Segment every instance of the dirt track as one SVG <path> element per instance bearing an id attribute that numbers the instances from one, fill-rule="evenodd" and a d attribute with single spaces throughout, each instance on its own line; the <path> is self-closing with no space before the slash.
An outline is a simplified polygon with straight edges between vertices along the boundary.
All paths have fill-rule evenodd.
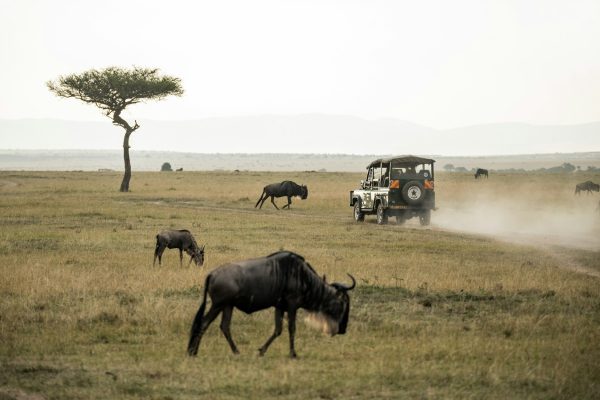
<path id="1" fill-rule="evenodd" d="M 549 233 L 545 235 L 510 232 L 491 234 L 464 230 L 452 229 L 444 227 L 437 227 L 433 228 L 444 231 L 466 233 L 485 236 L 501 241 L 516 244 L 535 247 L 542 250 L 556 260 L 560 268 L 566 269 L 577 273 L 581 273 L 600 278 L 600 258 L 598 262 L 598 269 L 594 269 L 584 266 L 567 253 L 566 249 L 573 249 L 598 252 L 600 249 L 600 244 L 597 236 L 563 236 Z"/>

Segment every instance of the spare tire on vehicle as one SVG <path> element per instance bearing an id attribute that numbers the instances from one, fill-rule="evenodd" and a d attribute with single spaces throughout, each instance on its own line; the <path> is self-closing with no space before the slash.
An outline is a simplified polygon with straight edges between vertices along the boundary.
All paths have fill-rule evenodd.
<path id="1" fill-rule="evenodd" d="M 402 196 L 405 201 L 408 205 L 412 205 L 415 206 L 421 204 L 423 201 L 425 196 L 425 192 L 421 183 L 417 181 L 408 181 L 402 189 Z"/>

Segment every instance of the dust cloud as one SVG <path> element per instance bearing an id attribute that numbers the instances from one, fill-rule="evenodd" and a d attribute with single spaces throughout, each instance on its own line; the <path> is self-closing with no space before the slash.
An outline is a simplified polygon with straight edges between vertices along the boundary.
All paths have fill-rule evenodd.
<path id="1" fill-rule="evenodd" d="M 331 318 L 322 313 L 318 312 L 308 312 L 303 321 L 311 328 L 321 332 L 326 335 L 331 336 L 335 335 L 338 331 L 339 328 L 338 323 Z"/>
<path id="2" fill-rule="evenodd" d="M 596 251 L 600 251 L 600 211 L 598 207 L 598 196 L 576 197 L 572 195 L 567 199 L 540 198 L 534 195 L 530 196 L 527 191 L 515 189 L 514 191 L 508 190 L 502 193 L 480 192 L 467 199 L 450 199 L 446 202 L 438 202 L 439 209 L 432 216 L 433 225 L 445 230 L 485 235 L 505 241 L 536 246 L 561 246 Z"/>

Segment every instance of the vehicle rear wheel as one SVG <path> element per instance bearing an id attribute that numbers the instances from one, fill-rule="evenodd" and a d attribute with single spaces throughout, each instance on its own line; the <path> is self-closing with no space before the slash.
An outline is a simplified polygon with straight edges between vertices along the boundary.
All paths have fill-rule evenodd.
<path id="1" fill-rule="evenodd" d="M 430 224 L 431 216 L 431 210 L 424 210 L 420 213 L 419 218 L 420 224 L 423 226 L 427 226 Z"/>
<path id="2" fill-rule="evenodd" d="M 377 208 L 377 224 L 382 225 L 387 224 L 388 220 L 388 215 L 387 215 L 382 203 L 380 202 L 379 201 Z"/>
<path id="3" fill-rule="evenodd" d="M 360 208 L 360 201 L 357 200 L 354 204 L 354 218 L 356 222 L 360 222 L 364 221 L 364 217 L 365 217 Z"/>
<path id="4" fill-rule="evenodd" d="M 413 206 L 421 204 L 423 201 L 425 196 L 425 192 L 423 186 L 420 182 L 416 181 L 408 181 L 402 189 L 402 196 L 406 203 Z"/>

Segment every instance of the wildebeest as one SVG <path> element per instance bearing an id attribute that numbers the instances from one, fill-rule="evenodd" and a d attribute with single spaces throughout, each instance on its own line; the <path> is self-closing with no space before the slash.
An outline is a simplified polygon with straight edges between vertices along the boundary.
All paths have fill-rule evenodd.
<path id="1" fill-rule="evenodd" d="M 183 230 L 165 230 L 156 235 L 156 244 L 153 264 L 154 266 L 158 256 L 159 264 L 161 266 L 161 259 L 165 248 L 178 248 L 180 257 L 180 265 L 182 265 L 183 251 L 190 255 L 189 265 L 193 259 L 198 266 L 202 266 L 204 261 L 204 252 L 205 246 L 199 247 L 197 244 L 195 239 L 189 230 L 181 229 Z"/>
<path id="2" fill-rule="evenodd" d="M 299 196 L 303 200 L 307 198 L 308 194 L 308 190 L 306 185 L 299 185 L 292 181 L 282 181 L 284 182 L 271 184 L 264 187 L 262 193 L 255 206 L 255 209 L 259 204 L 261 209 L 263 204 L 269 196 L 275 208 L 279 209 L 275 203 L 273 198 L 278 197 L 276 198 L 287 196 L 288 203 L 281 208 L 291 207 L 291 196 Z"/>
<path id="3" fill-rule="evenodd" d="M 587 181 L 582 183 L 577 184 L 575 190 L 575 194 L 580 194 L 581 191 L 587 191 L 589 195 L 592 191 L 600 191 L 600 185 L 595 183 L 591 181 Z"/>
<path id="4" fill-rule="evenodd" d="M 488 171 L 487 169 L 477 168 L 476 172 L 474 175 L 475 179 L 477 179 L 482 176 L 486 176 L 484 177 L 488 178 Z"/>
<path id="5" fill-rule="evenodd" d="M 259 355 L 264 355 L 270 345 L 281 333 L 284 313 L 288 313 L 288 322 L 290 357 L 296 357 L 294 342 L 297 309 L 302 308 L 316 315 L 326 322 L 328 334 L 345 334 L 349 318 L 350 300 L 347 292 L 353 289 L 356 284 L 355 278 L 348 274 L 352 280 L 351 286 L 339 283 L 328 284 L 324 278 L 319 277 L 309 263 L 300 255 L 286 251 L 280 251 L 265 257 L 247 260 L 223 265 L 209 273 L 205 281 L 203 300 L 193 322 L 187 351 L 190 356 L 196 356 L 202 336 L 213 320 L 222 312 L 223 314 L 220 327 L 234 354 L 239 353 L 230 333 L 230 325 L 234 307 L 248 314 L 271 307 L 275 307 L 275 331 L 259 350 Z M 211 307 L 205 316 L 204 313 L 208 294 L 211 299 Z"/>

